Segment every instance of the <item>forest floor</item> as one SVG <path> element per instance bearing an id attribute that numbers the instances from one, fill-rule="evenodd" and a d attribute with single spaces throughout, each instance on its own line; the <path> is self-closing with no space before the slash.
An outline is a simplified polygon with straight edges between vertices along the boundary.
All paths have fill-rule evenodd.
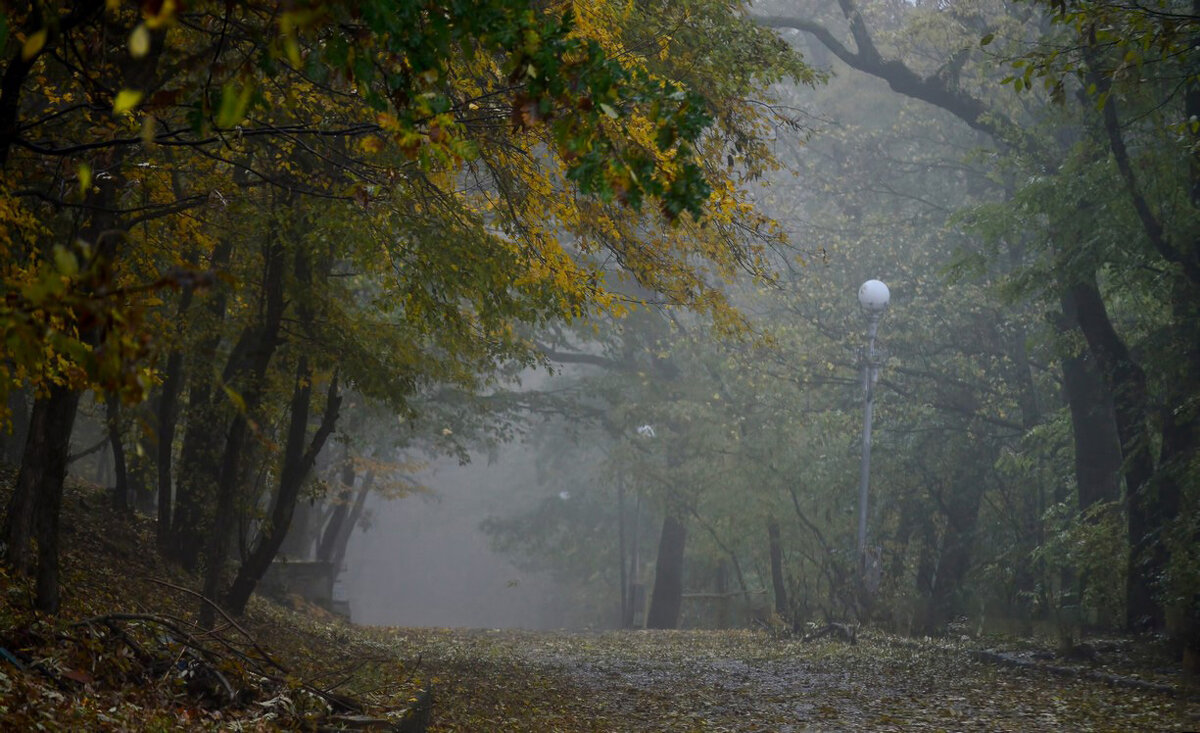
<path id="1" fill-rule="evenodd" d="M 713 731 L 760 732 L 824 731 L 1152 731 L 1200 729 L 1200 704 L 1191 683 L 1159 681 L 1163 689 L 1129 689 L 1088 677 L 1090 664 L 1069 677 L 1036 669 L 1012 669 L 973 657 L 969 644 L 932 640 L 912 641 L 869 632 L 853 646 L 831 638 L 810 642 L 778 639 L 759 631 L 552 633 L 545 632 L 396 630 L 387 632 L 401 648 L 422 648 L 424 660 L 442 679 L 435 688 L 435 731 Z"/>
<path id="2" fill-rule="evenodd" d="M 865 630 L 854 645 L 830 636 L 810 641 L 776 636 L 763 631 L 543 632 L 355 627 L 297 600 L 288 607 L 255 598 L 243 619 L 223 619 L 212 632 L 195 626 L 197 581 L 162 563 L 154 550 L 152 520 L 114 513 L 99 490 L 74 485 L 65 500 L 64 606 L 53 618 L 30 611 L 31 584 L 0 569 L 0 730 L 347 730 L 450 731 L 726 731 L 747 732 L 902 730 L 987 731 L 1125 731 L 1200 730 L 1200 682 L 1181 675 L 1144 640 L 1097 640 L 1090 660 L 1069 662 L 1052 659 L 1032 641 L 966 638 L 913 640 Z M 0 469 L 0 501 L 5 500 L 12 473 Z"/>

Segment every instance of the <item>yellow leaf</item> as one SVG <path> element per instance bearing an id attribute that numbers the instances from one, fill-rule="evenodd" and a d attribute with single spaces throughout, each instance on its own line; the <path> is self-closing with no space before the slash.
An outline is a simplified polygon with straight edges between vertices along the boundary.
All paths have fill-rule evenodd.
<path id="1" fill-rule="evenodd" d="M 85 196 L 91 187 L 92 179 L 92 168 L 86 163 L 79 164 L 77 172 L 78 176 L 80 193 Z"/>
<path id="2" fill-rule="evenodd" d="M 156 29 L 164 26 L 173 19 L 177 6 L 176 0 L 164 0 L 160 5 L 157 13 L 150 13 L 143 10 L 143 14 L 149 27 Z"/>
<path id="3" fill-rule="evenodd" d="M 289 61 L 294 68 L 299 68 L 303 65 L 300 51 L 300 47 L 295 37 L 290 36 L 283 38 L 284 49 Z"/>
<path id="4" fill-rule="evenodd" d="M 79 266 L 77 258 L 71 251 L 60 245 L 56 245 L 53 250 L 56 269 L 62 274 L 69 277 L 74 275 L 78 272 Z"/>
<path id="5" fill-rule="evenodd" d="M 114 113 L 119 114 L 128 113 L 139 104 L 143 96 L 143 92 L 139 90 L 123 89 L 116 96 L 114 100 L 113 109 Z"/>
<path id="6" fill-rule="evenodd" d="M 151 40 L 149 31 L 145 23 L 140 23 L 131 33 L 128 40 L 129 52 L 133 58 L 140 58 L 146 55 L 150 51 Z"/>
<path id="7" fill-rule="evenodd" d="M 27 61 L 39 54 L 46 42 L 48 37 L 48 29 L 43 28 L 30 36 L 22 46 L 21 57 L 23 61 Z"/>

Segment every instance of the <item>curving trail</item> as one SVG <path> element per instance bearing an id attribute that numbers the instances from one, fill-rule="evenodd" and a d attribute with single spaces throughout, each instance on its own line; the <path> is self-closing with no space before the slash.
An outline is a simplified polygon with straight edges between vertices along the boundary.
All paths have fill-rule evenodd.
<path id="1" fill-rule="evenodd" d="M 418 630 L 394 631 L 405 653 L 420 652 L 426 672 L 435 679 L 434 731 L 734 731 L 738 733 L 814 731 L 1152 731 L 1200 729 L 1200 703 L 1194 681 L 1174 680 L 1178 694 L 1116 688 L 1095 680 L 1057 677 L 1040 671 L 999 667 L 973 658 L 965 648 L 942 642 L 915 643 L 872 633 L 853 646 L 831 639 L 809 642 L 776 639 L 758 631 L 597 633 Z"/>

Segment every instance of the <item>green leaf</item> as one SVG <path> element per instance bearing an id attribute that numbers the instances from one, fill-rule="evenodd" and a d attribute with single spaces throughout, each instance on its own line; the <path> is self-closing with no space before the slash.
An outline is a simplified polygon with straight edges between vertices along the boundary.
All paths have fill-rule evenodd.
<path id="1" fill-rule="evenodd" d="M 994 33 L 989 33 L 981 38 L 980 42 L 980 46 L 986 46 L 992 43 L 994 39 L 995 35 Z"/>
<path id="2" fill-rule="evenodd" d="M 240 90 L 236 90 L 232 82 L 223 85 L 221 100 L 216 119 L 217 127 L 222 128 L 230 128 L 238 125 L 244 120 L 246 112 L 254 92 L 254 84 L 246 83 Z"/>

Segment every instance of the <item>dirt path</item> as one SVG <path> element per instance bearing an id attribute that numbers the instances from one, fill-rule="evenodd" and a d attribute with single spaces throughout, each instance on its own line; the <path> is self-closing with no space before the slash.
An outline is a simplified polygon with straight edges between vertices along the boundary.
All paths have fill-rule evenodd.
<path id="1" fill-rule="evenodd" d="M 1007 669 L 971 659 L 965 650 L 942 644 L 914 645 L 883 636 L 869 636 L 854 647 L 832 639 L 808 643 L 778 640 L 753 632 L 637 632 L 588 634 L 468 631 L 397 631 L 403 649 L 420 652 L 426 673 L 435 676 L 434 731 L 713 731 L 762 732 L 890 730 L 1001 731 L 1151 731 L 1200 729 L 1200 705 L 1194 696 L 1118 689 L 1096 681 L 1062 678 L 1031 671 Z"/>

